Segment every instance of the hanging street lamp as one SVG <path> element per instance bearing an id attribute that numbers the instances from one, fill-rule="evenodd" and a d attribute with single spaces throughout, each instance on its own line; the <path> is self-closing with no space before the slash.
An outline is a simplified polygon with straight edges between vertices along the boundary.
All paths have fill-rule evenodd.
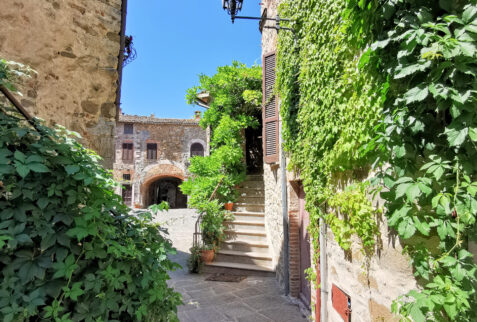
<path id="1" fill-rule="evenodd" d="M 231 17 L 232 22 L 233 24 L 237 13 L 242 10 L 243 0 L 224 0 L 222 1 L 223 9 L 228 11 L 227 12 Z"/>
<path id="2" fill-rule="evenodd" d="M 282 27 L 279 22 L 283 21 L 290 22 L 290 19 L 281 19 L 278 15 L 274 18 L 267 18 L 267 9 L 265 8 L 262 13 L 261 17 L 237 16 L 237 13 L 242 10 L 243 0 L 222 0 L 222 5 L 223 9 L 227 11 L 227 12 L 231 17 L 232 23 L 234 23 L 234 19 L 238 19 L 259 20 L 259 29 L 261 33 L 264 28 L 269 29 L 274 29 L 278 31 L 281 30 L 288 30 L 294 33 L 294 29 L 290 28 Z M 266 21 L 275 21 L 275 26 L 265 26 Z"/>

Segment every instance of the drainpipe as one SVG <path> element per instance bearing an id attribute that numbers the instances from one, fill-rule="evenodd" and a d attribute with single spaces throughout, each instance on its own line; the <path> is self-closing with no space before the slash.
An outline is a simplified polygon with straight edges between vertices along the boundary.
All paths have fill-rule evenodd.
<path id="1" fill-rule="evenodd" d="M 281 148 L 280 149 L 281 160 L 280 161 L 281 170 L 282 202 L 283 225 L 284 243 L 284 249 L 283 253 L 284 267 L 285 295 L 289 295 L 289 253 L 288 214 L 287 186 L 286 173 L 286 159 L 284 151 L 283 144 L 280 144 Z M 280 126 L 281 138 L 281 142 L 283 142 L 283 134 Z"/>
<path id="2" fill-rule="evenodd" d="M 326 244 L 327 240 L 326 235 L 326 231 L 327 229 L 326 224 L 321 217 L 319 222 L 320 226 L 320 234 L 319 239 L 320 255 L 320 281 L 321 289 L 320 293 L 321 303 L 320 308 L 321 306 L 320 318 L 321 322 L 327 322 L 327 297 L 328 293 L 327 280 L 327 257 Z"/>

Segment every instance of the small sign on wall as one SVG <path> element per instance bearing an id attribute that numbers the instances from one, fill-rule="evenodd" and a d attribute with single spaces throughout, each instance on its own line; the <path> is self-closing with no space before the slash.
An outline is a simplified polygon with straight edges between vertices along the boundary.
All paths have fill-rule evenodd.
<path id="1" fill-rule="evenodd" d="M 335 285 L 333 283 L 332 288 L 332 303 L 333 307 L 343 319 L 346 322 L 350 322 L 351 320 L 351 299 L 348 295 Z"/>

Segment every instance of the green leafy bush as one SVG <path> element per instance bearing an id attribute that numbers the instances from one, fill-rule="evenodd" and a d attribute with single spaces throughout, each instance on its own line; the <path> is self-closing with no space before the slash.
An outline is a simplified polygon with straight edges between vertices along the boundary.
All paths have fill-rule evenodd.
<path id="1" fill-rule="evenodd" d="M 6 113 L 3 106 L 0 116 L 0 315 L 1 321 L 45 320 L 68 321 L 127 321 L 140 320 L 163 321 L 175 320 L 176 306 L 181 303 L 180 295 L 167 286 L 168 272 L 180 266 L 168 260 L 168 255 L 175 252 L 164 233 L 152 220 L 152 215 L 147 212 L 129 215 L 130 210 L 114 192 L 115 184 L 110 174 L 99 165 L 100 157 L 80 145 L 72 136 L 77 135 L 60 127 L 54 130 L 42 125 L 39 121 L 35 121 L 40 133 L 16 117 Z"/>

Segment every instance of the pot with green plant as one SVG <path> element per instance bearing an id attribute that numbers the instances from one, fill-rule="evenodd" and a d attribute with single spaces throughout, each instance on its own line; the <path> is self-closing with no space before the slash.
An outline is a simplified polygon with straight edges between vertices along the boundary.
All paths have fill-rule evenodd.
<path id="1" fill-rule="evenodd" d="M 222 192 L 222 198 L 226 201 L 224 205 L 225 210 L 230 211 L 234 210 L 233 209 L 234 204 L 234 200 L 236 200 L 236 191 L 234 187 L 232 186 L 227 186 Z"/>
<path id="2" fill-rule="evenodd" d="M 207 264 L 211 263 L 214 259 L 215 255 L 215 246 L 210 244 L 208 245 L 206 244 L 202 246 L 200 250 L 200 259 L 203 263 Z"/>

